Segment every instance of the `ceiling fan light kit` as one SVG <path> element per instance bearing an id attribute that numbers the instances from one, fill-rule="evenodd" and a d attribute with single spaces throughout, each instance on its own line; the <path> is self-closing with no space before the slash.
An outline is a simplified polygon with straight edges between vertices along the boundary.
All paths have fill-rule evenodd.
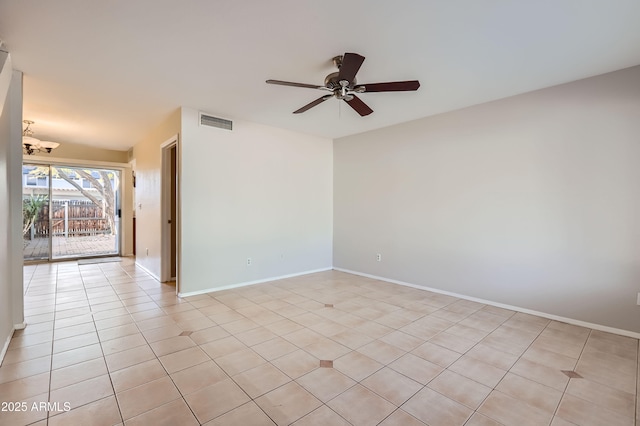
<path id="1" fill-rule="evenodd" d="M 331 92 L 315 100 L 293 112 L 295 115 L 306 111 L 333 97 L 339 100 L 343 100 L 361 116 L 367 116 L 374 111 L 360 99 L 356 94 L 376 92 L 415 91 L 421 86 L 418 80 L 402 81 L 367 84 L 357 84 L 356 75 L 365 59 L 365 57 L 355 53 L 346 53 L 343 55 L 334 57 L 333 62 L 339 71 L 327 75 L 322 86 L 278 80 L 266 80 L 266 83 L 286 86 L 316 89 Z"/>

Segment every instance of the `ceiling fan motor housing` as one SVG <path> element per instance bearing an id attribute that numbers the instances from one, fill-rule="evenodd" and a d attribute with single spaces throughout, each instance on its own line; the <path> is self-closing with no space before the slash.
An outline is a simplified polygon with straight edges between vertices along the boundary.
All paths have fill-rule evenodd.
<path id="1" fill-rule="evenodd" d="M 324 82 L 325 87 L 332 90 L 338 89 L 342 88 L 339 77 L 339 72 L 335 72 L 326 76 Z M 354 77 L 353 81 L 350 81 L 347 87 L 348 89 L 352 89 L 357 83 L 356 79 Z"/>

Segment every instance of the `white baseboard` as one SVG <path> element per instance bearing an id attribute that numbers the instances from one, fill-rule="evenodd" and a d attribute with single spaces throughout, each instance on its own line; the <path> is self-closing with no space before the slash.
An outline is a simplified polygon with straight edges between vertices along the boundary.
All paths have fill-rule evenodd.
<path id="1" fill-rule="evenodd" d="M 27 322 L 21 322 L 23 323 L 15 324 L 14 325 L 14 330 L 21 330 L 25 328 L 27 324 L 25 323 Z"/>
<path id="2" fill-rule="evenodd" d="M 333 269 L 338 271 L 391 283 L 455 297 L 462 299 L 476 302 L 501 308 L 538 316 L 549 319 L 574 325 L 633 338 L 640 339 L 640 333 L 611 327 L 560 316 L 511 305 L 504 304 L 487 300 L 438 289 L 409 283 L 405 282 L 342 268 L 334 267 Z"/>
<path id="3" fill-rule="evenodd" d="M 245 282 L 219 287 L 210 288 L 191 292 L 182 293 L 178 293 L 178 297 L 182 298 L 187 297 L 203 294 L 215 292 L 248 286 L 284 279 L 289 278 L 321 272 L 333 270 L 333 266 L 324 268 L 279 276 L 273 277 L 252 281 Z"/>
<path id="4" fill-rule="evenodd" d="M 159 276 L 158 276 L 142 265 L 136 261 L 135 264 L 138 267 L 148 274 L 152 276 L 155 279 L 159 281 L 161 281 L 160 280 Z"/>
<path id="5" fill-rule="evenodd" d="M 4 344 L 0 353 L 0 365 L 2 365 L 5 356 L 7 351 L 15 329 L 15 327 L 8 336 Z"/>

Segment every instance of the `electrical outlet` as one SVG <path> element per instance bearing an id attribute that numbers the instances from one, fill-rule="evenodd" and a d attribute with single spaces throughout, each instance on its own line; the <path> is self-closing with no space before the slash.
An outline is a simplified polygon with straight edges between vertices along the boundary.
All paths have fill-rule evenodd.
<path id="1" fill-rule="evenodd" d="M 247 258 L 247 266 L 251 266 L 252 262 L 252 259 L 251 258 Z"/>
<path id="2" fill-rule="evenodd" d="M 639 305 L 640 307 L 640 291 L 637 296 L 637 305 Z"/>
<path id="3" fill-rule="evenodd" d="M 377 254 L 376 256 L 376 260 L 379 262 L 381 262 L 381 254 Z"/>

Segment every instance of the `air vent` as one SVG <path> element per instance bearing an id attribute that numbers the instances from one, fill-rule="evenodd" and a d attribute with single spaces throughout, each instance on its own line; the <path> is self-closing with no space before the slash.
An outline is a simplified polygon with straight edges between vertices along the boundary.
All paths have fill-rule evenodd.
<path id="1" fill-rule="evenodd" d="M 200 126 L 207 126 L 219 128 L 228 130 L 232 130 L 232 121 L 212 116 L 200 112 Z"/>

